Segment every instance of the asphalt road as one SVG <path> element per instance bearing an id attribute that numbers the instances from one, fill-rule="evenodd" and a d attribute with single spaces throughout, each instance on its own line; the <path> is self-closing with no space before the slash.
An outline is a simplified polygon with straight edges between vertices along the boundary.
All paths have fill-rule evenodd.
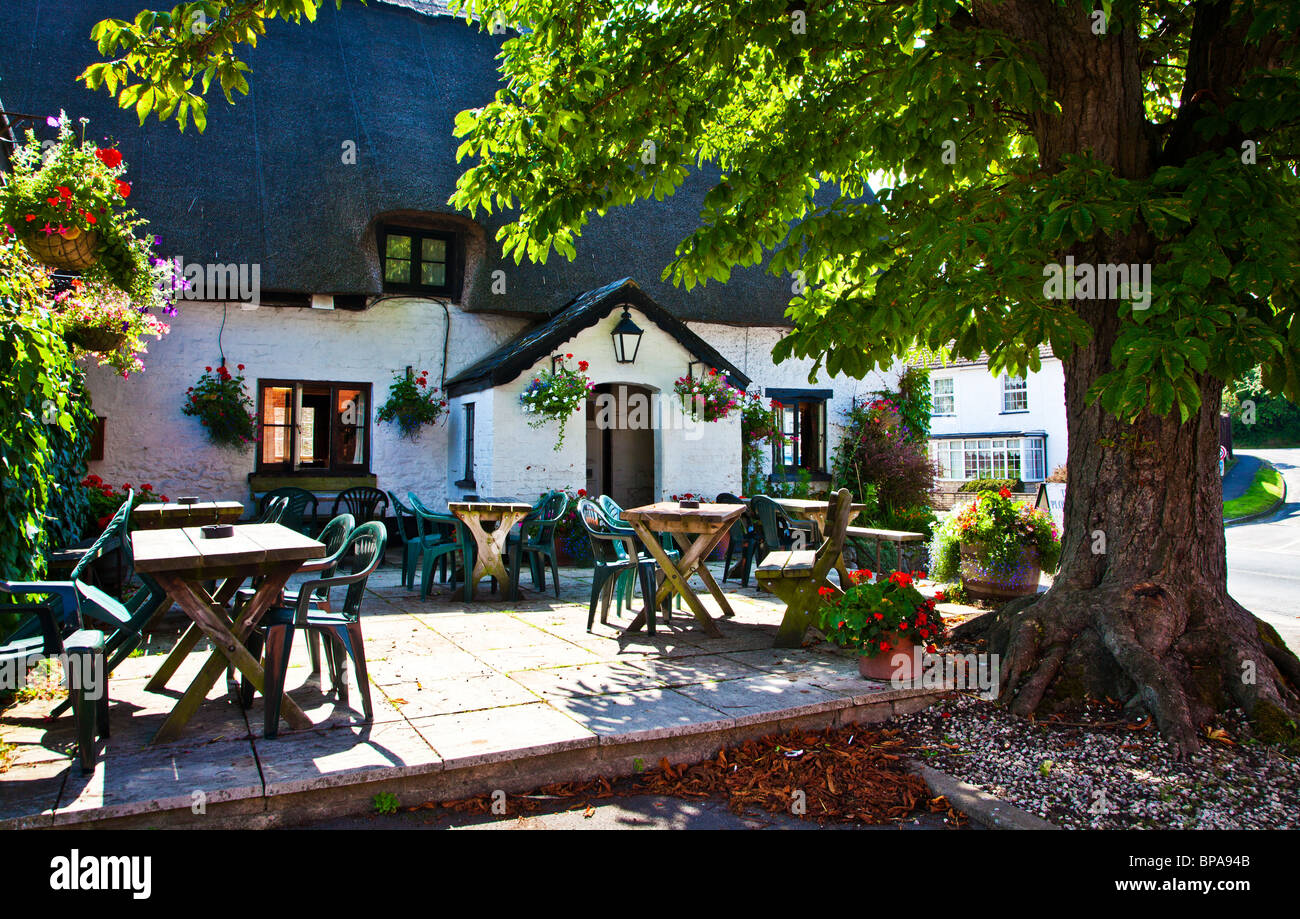
<path id="1" fill-rule="evenodd" d="M 1238 454 L 1254 456 L 1272 463 L 1283 475 L 1287 484 L 1287 502 L 1277 513 L 1257 521 L 1228 528 L 1226 532 L 1229 593 L 1248 609 L 1274 626 L 1293 651 L 1300 653 L 1300 448 L 1237 450 Z"/>

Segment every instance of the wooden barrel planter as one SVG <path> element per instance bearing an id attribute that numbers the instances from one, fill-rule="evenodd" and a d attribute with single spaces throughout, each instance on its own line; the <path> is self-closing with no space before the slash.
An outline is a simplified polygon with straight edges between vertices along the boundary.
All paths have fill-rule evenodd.
<path id="1" fill-rule="evenodd" d="M 1008 600 L 1031 595 L 1037 592 L 1041 575 L 1037 548 L 1031 547 L 1022 548 L 1014 563 L 1008 566 L 999 566 L 983 560 L 985 553 L 980 545 L 962 542 L 960 546 L 960 574 L 963 587 L 972 599 L 993 600 Z"/>
<path id="2" fill-rule="evenodd" d="M 65 331 L 65 339 L 70 343 L 86 351 L 104 353 L 117 350 L 126 340 L 125 334 L 121 331 L 105 327 L 75 323 L 68 326 Z"/>
<path id="3" fill-rule="evenodd" d="M 99 235 L 94 231 L 84 231 L 76 227 L 66 229 L 65 235 L 37 233 L 23 237 L 23 244 L 38 261 L 53 267 L 71 271 L 84 271 L 93 266 L 98 259 Z"/>

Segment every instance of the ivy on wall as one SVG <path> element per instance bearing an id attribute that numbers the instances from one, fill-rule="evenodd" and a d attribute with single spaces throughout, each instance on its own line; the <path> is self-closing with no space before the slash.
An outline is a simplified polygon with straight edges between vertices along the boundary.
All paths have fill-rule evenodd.
<path id="1" fill-rule="evenodd" d="M 0 240 L 0 388 L 0 492 L 3 496 L 3 515 L 0 519 L 0 578 L 15 580 L 41 579 L 46 573 L 45 553 L 79 539 L 90 513 L 81 484 L 95 422 L 81 373 L 56 319 L 47 308 L 47 273 L 10 239 Z"/>

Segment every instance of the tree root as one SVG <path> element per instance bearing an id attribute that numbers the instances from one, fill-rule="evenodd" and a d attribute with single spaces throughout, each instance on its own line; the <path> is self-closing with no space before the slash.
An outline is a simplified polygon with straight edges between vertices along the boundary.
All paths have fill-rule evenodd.
<path id="1" fill-rule="evenodd" d="M 1300 743 L 1300 659 L 1286 648 L 1275 632 L 1226 595 L 1207 590 L 1204 586 L 1146 581 L 1121 585 L 1108 582 L 1088 589 L 1058 584 L 1046 594 L 1013 602 L 996 613 L 978 617 L 952 631 L 957 640 L 984 640 L 987 653 L 999 655 L 999 696 L 1012 712 L 1025 717 L 1045 709 L 1063 709 L 1101 698 L 1122 699 L 1150 714 L 1178 758 L 1187 757 L 1200 748 L 1200 727 L 1216 713 L 1239 706 L 1268 738 L 1284 743 Z"/>

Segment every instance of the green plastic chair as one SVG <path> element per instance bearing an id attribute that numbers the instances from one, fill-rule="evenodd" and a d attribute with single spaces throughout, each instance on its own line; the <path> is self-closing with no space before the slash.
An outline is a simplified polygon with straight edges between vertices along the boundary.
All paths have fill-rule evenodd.
<path id="1" fill-rule="evenodd" d="M 653 563 L 653 557 L 639 549 L 640 544 L 631 526 L 624 520 L 622 507 L 609 495 L 601 495 L 597 500 L 600 509 L 612 527 L 633 537 L 632 545 L 637 548 L 638 558 L 648 559 Z M 618 579 L 617 598 L 617 612 L 621 615 L 624 604 L 631 608 L 634 602 L 634 592 L 636 579 L 631 571 L 622 573 Z M 676 562 L 680 557 L 680 550 L 670 534 L 664 533 L 659 538 L 660 544 L 669 558 Z M 681 596 L 675 594 L 675 607 L 681 609 Z"/>
<path id="2" fill-rule="evenodd" d="M 585 498 L 580 498 L 577 505 L 578 517 L 590 539 L 594 568 L 586 631 L 591 631 L 595 619 L 597 604 L 601 605 L 601 624 L 607 624 L 609 608 L 614 597 L 621 589 L 617 581 L 624 574 L 639 575 L 644 596 L 653 599 L 654 592 L 652 571 L 656 568 L 653 559 L 643 560 L 636 549 L 636 538 L 632 533 L 615 527 L 597 503 Z M 647 617 L 648 634 L 655 634 L 655 613 L 652 609 Z"/>
<path id="3" fill-rule="evenodd" d="M 328 522 L 317 537 L 317 541 L 325 545 L 327 554 L 324 558 L 307 561 L 298 570 L 298 574 L 320 572 L 325 577 L 331 576 L 342 558 L 347 541 L 356 524 L 351 514 L 341 514 Z M 320 647 L 319 636 L 309 632 L 309 655 L 313 677 L 320 674 Z M 242 607 L 255 596 L 255 588 L 241 588 L 236 594 L 234 602 L 237 620 Z M 301 588 L 283 590 L 276 605 L 295 606 L 299 601 Z M 262 648 L 262 633 L 256 630 L 249 637 L 246 643 L 250 654 L 256 658 L 260 656 Z M 254 687 L 244 677 L 241 683 L 241 699 L 244 708 L 250 707 L 253 699 Z M 329 611 L 329 591 L 319 591 L 311 599 L 319 608 Z"/>
<path id="4" fill-rule="evenodd" d="M 511 549 L 513 595 L 512 599 L 519 599 L 518 588 L 521 560 L 524 555 L 528 555 L 534 586 L 541 591 L 545 590 L 545 578 L 546 562 L 550 563 L 555 594 L 558 600 L 560 593 L 558 570 L 558 554 L 555 541 L 557 528 L 568 508 L 569 498 L 565 492 L 552 492 L 535 512 L 521 522 L 521 530 Z"/>
<path id="5" fill-rule="evenodd" d="M 153 578 L 146 574 L 135 573 L 142 585 L 127 601 L 121 601 L 87 582 L 91 565 L 116 546 L 122 554 L 125 571 L 129 574 L 133 568 L 132 546 L 128 534 L 134 493 L 128 489 L 127 498 L 92 545 L 78 561 L 66 581 L 42 583 L 60 586 L 43 606 L 54 610 L 65 634 L 81 629 L 83 619 L 104 633 L 105 674 L 109 674 L 143 642 L 145 628 L 158 612 L 171 603 L 169 596 Z M 20 624 L 10 636 L 10 640 L 30 639 L 43 633 L 40 618 L 36 616 Z M 58 704 L 50 713 L 50 717 L 57 717 L 73 706 L 72 696 Z M 20 607 L 17 612 L 36 612 L 36 607 Z M 79 591 L 76 584 L 90 589 Z M 74 606 L 80 615 L 73 615 Z"/>
<path id="6" fill-rule="evenodd" d="M 277 737 L 282 699 L 294 632 L 300 629 L 320 634 L 329 649 L 331 685 L 342 701 L 347 699 L 346 670 L 343 653 L 353 661 L 366 722 L 374 719 L 360 618 L 366 583 L 383 558 L 388 533 L 381 521 L 371 521 L 354 528 L 340 553 L 340 560 L 353 559 L 353 572 L 305 582 L 301 587 L 296 604 L 273 607 L 263 621 L 265 648 L 265 705 L 264 737 Z M 347 589 L 340 609 L 336 612 L 320 609 L 313 598 L 341 586 Z"/>
<path id="7" fill-rule="evenodd" d="M 420 590 L 422 599 L 427 599 L 431 588 L 434 564 L 445 557 L 452 563 L 453 587 L 456 579 L 455 554 L 460 553 L 464 587 L 464 598 L 467 602 L 472 600 L 472 578 L 473 552 L 472 537 L 463 522 L 453 515 L 437 513 L 424 506 L 413 492 L 408 492 L 408 501 L 416 516 L 424 559 L 422 568 Z"/>
<path id="8" fill-rule="evenodd" d="M 395 513 L 397 539 L 402 552 L 402 586 L 413 589 L 415 585 L 415 575 L 425 547 L 420 533 L 420 525 L 415 510 L 410 506 L 402 502 L 396 493 L 390 490 L 387 493 Z"/>
<path id="9" fill-rule="evenodd" d="M 287 495 L 269 498 L 261 509 L 260 515 L 254 523 L 265 524 L 282 523 L 289 511 L 290 499 Z"/>
<path id="10" fill-rule="evenodd" d="M 740 580 L 743 586 L 748 587 L 752 564 L 762 539 L 752 513 L 747 509 L 744 515 L 733 524 L 729 531 L 728 545 L 724 559 L 723 582 L 727 580 L 732 568 L 733 554 L 739 553 L 742 565 Z M 716 503 L 725 504 L 746 504 L 744 499 L 731 493 L 720 493 L 716 499 Z"/>
<path id="11" fill-rule="evenodd" d="M 318 499 L 312 492 L 294 486 L 286 486 L 269 491 L 263 495 L 258 504 L 258 514 L 264 516 L 271 501 L 282 498 L 288 499 L 288 503 L 279 519 L 258 522 L 277 522 L 296 531 L 306 533 L 309 526 L 314 525 L 318 512 Z"/>

